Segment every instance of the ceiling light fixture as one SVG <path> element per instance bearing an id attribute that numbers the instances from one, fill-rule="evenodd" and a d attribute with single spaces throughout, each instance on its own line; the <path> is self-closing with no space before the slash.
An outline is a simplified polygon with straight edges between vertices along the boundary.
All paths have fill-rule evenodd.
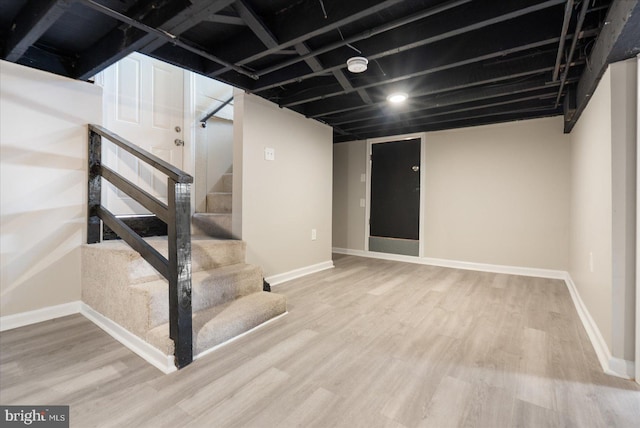
<path id="1" fill-rule="evenodd" d="M 401 92 L 391 93 L 387 98 L 387 100 L 392 103 L 396 104 L 404 102 L 408 97 L 407 93 Z"/>
<path id="2" fill-rule="evenodd" d="M 350 72 L 355 73 L 361 73 L 367 70 L 367 66 L 368 62 L 367 58 L 359 56 L 355 56 L 357 57 L 352 57 L 347 60 L 347 67 Z"/>

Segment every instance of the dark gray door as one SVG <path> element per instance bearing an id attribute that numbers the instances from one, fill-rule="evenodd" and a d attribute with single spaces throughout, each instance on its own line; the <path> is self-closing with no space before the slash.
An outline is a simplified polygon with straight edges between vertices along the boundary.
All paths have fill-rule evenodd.
<path id="1" fill-rule="evenodd" d="M 403 254 L 418 255 L 420 199 L 420 155 L 421 143 L 420 139 L 407 140 L 372 144 L 371 175 L 370 250 Z"/>

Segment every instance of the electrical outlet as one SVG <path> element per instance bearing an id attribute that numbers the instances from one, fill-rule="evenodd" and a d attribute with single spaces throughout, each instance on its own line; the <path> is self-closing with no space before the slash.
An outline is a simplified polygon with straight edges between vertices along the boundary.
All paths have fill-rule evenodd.
<path id="1" fill-rule="evenodd" d="M 363 208 L 365 207 L 365 204 L 366 202 L 364 198 L 361 198 L 360 201 L 360 207 Z"/>
<path id="2" fill-rule="evenodd" d="M 317 231 L 316 229 L 312 229 L 311 232 L 311 240 L 314 241 L 317 239 Z"/>
<path id="3" fill-rule="evenodd" d="M 264 156 L 265 160 L 270 161 L 274 161 L 275 159 L 275 150 L 274 148 L 266 147 L 264 150 Z"/>

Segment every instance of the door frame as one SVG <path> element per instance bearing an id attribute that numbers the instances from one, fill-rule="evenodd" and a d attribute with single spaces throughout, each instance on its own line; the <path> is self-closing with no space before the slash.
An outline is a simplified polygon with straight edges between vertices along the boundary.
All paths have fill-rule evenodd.
<path id="1" fill-rule="evenodd" d="M 419 250 L 418 257 L 424 257 L 425 227 L 424 223 L 425 209 L 424 203 L 425 199 L 425 174 L 424 167 L 426 159 L 425 153 L 426 151 L 426 133 L 412 133 L 394 136 L 384 137 L 380 137 L 366 140 L 367 145 L 366 156 L 366 174 L 365 215 L 365 219 L 364 248 L 365 252 L 369 252 L 370 225 L 371 205 L 371 174 L 372 164 L 371 157 L 373 144 L 384 143 L 415 139 L 420 139 L 420 182 L 419 205 Z M 393 255 L 389 254 L 390 257 L 398 257 L 398 255 Z M 413 257 L 411 256 L 399 256 L 402 257 Z"/>

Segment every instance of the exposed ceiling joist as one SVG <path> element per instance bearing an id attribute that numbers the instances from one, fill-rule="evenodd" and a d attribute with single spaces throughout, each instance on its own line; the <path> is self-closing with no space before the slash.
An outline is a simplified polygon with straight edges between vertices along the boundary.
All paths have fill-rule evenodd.
<path id="1" fill-rule="evenodd" d="M 74 78 L 87 79 L 135 50 L 200 74 L 218 79 L 334 127 L 334 141 L 451 128 L 511 120 L 565 114 L 570 130 L 608 63 L 632 56 L 640 50 L 640 24 L 635 0 L 269 0 L 0 0 L 0 41 L 5 59 Z M 346 60 L 354 55 L 367 57 L 370 67 L 360 74 L 346 71 Z M 404 106 L 392 108 L 386 97 L 393 91 L 408 92 L 409 98 Z"/>
<path id="2" fill-rule="evenodd" d="M 368 16 L 377 13 L 394 5 L 402 2 L 405 0 L 387 0 L 373 5 L 369 5 L 364 7 L 356 2 L 343 2 L 344 8 L 340 10 L 338 15 L 322 20 L 319 11 L 307 10 L 295 20 L 288 21 L 282 28 L 282 33 L 280 37 L 282 43 L 274 47 L 249 56 L 238 62 L 238 64 L 247 64 L 284 49 L 294 46 L 299 43 L 304 42 L 312 38 L 334 30 Z M 227 51 L 232 51 L 242 49 L 242 42 L 239 41 L 227 47 Z M 223 68 L 214 72 L 210 73 L 210 77 L 215 77 L 231 70 L 227 68 Z"/>
<path id="3" fill-rule="evenodd" d="M 535 4 L 530 0 L 516 0 L 507 2 L 500 2 L 500 6 L 496 9 L 488 9 L 472 2 L 467 9 L 450 9 L 446 15 L 437 20 L 420 22 L 396 34 L 384 34 L 364 40 L 359 48 L 369 60 L 375 60 L 439 42 L 489 27 L 540 11 L 559 4 L 565 0 L 550 0 Z M 306 73 L 301 75 L 300 71 L 293 66 L 283 70 L 276 76 L 263 76 L 256 84 L 252 91 L 259 92 L 283 85 L 301 81 L 315 77 L 318 73 Z M 333 69 L 346 68 L 343 58 L 326 64 L 327 68 Z"/>
<path id="4" fill-rule="evenodd" d="M 14 22 L 9 36 L 6 43 L 4 57 L 8 61 L 14 62 L 20 59 L 31 45 L 35 43 L 66 10 L 69 6 L 70 0 L 31 0 L 21 11 L 19 15 Z"/>
<path id="5" fill-rule="evenodd" d="M 568 134 L 572 130 L 591 98 L 602 76 L 610 63 L 634 56 L 640 53 L 640 3 L 636 0 L 613 1 L 606 18 L 605 24 L 601 31 L 590 56 L 589 64 L 577 85 L 576 92 L 571 91 L 568 95 L 576 98 L 566 102 L 570 105 L 575 105 L 575 110 L 566 108 L 564 113 L 565 121 L 564 131 Z"/>
<path id="6" fill-rule="evenodd" d="M 164 2 L 161 6 L 150 4 L 143 8 L 135 7 L 131 15 L 123 15 L 132 21 L 128 22 L 121 17 L 111 15 L 123 23 L 101 39 L 89 52 L 84 52 L 78 62 L 76 77 L 83 80 L 90 78 L 98 72 L 135 51 L 151 52 L 172 39 L 169 35 L 176 36 L 195 24 L 195 20 L 199 21 L 198 16 L 206 11 L 212 14 L 231 4 L 233 0 L 219 0 L 213 3 L 201 0 L 186 8 L 182 5 L 175 2 Z M 110 14 L 110 9 L 92 0 L 75 0 L 101 13 Z M 156 31 L 149 31 L 157 27 L 161 28 Z"/>

